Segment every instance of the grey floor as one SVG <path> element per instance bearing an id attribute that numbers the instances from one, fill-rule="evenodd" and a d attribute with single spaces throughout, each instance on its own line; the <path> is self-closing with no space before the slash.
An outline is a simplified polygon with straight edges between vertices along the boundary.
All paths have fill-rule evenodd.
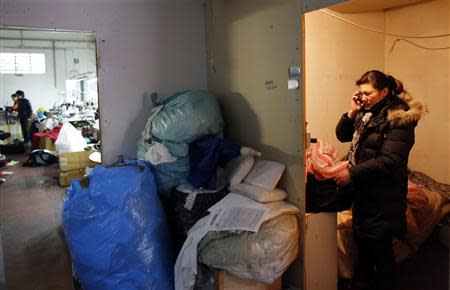
<path id="1" fill-rule="evenodd" d="M 4 278 L 7 290 L 73 290 L 71 262 L 61 224 L 61 210 L 64 193 L 64 189 L 58 186 L 57 180 L 58 172 L 58 165 L 43 167 L 24 167 L 20 164 L 7 169 L 15 173 L 7 178 L 6 183 L 0 185 L 0 216 L 1 226 L 0 230 L 3 252 Z M 9 155 L 9 159 L 22 161 L 26 160 L 26 155 Z"/>

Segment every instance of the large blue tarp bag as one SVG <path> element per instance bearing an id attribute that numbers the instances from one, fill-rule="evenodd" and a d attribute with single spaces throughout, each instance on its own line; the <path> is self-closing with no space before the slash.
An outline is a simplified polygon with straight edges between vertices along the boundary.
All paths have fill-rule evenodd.
<path id="1" fill-rule="evenodd" d="M 208 135 L 221 135 L 224 125 L 224 123 L 219 105 L 215 96 L 206 91 L 185 91 L 187 92 L 177 93 L 161 102 L 153 101 L 155 105 L 162 105 L 163 107 L 159 113 L 155 117 L 152 121 L 150 131 L 151 135 L 161 140 L 179 143 L 190 143 L 201 137 Z"/>
<path id="2" fill-rule="evenodd" d="M 95 167 L 88 178 L 73 182 L 64 203 L 62 216 L 64 229 L 76 274 L 80 280 L 84 290 L 132 290 L 145 289 L 152 290 L 173 289 L 173 262 L 168 227 L 164 211 L 156 191 L 154 177 L 144 162 L 136 161 L 120 166 L 108 168 L 100 166 Z"/>

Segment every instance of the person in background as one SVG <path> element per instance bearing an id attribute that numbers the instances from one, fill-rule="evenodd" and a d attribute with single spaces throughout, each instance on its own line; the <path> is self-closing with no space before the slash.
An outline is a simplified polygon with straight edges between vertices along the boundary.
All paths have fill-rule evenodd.
<path id="1" fill-rule="evenodd" d="M 395 290 L 395 259 L 393 249 L 393 238 L 403 238 L 406 230 L 406 199 L 408 178 L 407 169 L 409 153 L 415 142 L 415 128 L 420 118 L 426 111 L 425 105 L 418 101 L 413 101 L 410 95 L 405 92 L 402 83 L 393 77 L 376 70 L 365 72 L 356 83 L 358 90 L 352 95 L 350 110 L 342 116 L 336 128 L 337 139 L 342 142 L 351 142 L 350 150 L 348 154 L 349 166 L 334 178 L 338 186 L 352 185 L 353 191 L 353 230 L 358 247 L 358 258 L 353 279 L 350 284 L 350 289 L 368 289 Z"/>
<path id="2" fill-rule="evenodd" d="M 10 110 L 13 110 L 18 112 L 18 117 L 20 122 L 23 135 L 24 141 L 26 144 L 30 139 L 30 137 L 28 131 L 28 122 L 32 115 L 32 109 L 31 104 L 29 100 L 25 98 L 25 95 L 23 91 L 19 90 L 14 94 L 12 96 L 13 100 L 15 100 L 15 102 L 13 106 L 9 107 Z"/>
<path id="3" fill-rule="evenodd" d="M 13 111 L 18 111 L 18 103 L 19 103 L 17 95 L 15 93 L 11 95 L 11 97 L 14 103 L 12 106 L 5 106 L 5 113 L 4 118 L 5 116 L 5 122 L 6 124 L 10 124 L 10 113 Z"/>

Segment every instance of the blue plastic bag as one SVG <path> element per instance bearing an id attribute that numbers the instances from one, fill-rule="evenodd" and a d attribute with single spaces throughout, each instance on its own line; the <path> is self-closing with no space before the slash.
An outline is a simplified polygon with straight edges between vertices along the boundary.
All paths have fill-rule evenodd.
<path id="1" fill-rule="evenodd" d="M 80 280 L 84 290 L 130 290 L 147 289 L 152 290 L 173 289 L 173 260 L 167 222 L 164 211 L 156 191 L 154 178 L 148 167 L 141 161 L 130 163 L 124 166 L 108 168 L 97 166 L 91 173 L 88 179 L 88 185 L 84 184 L 85 180 L 72 182 L 63 209 L 63 225 L 72 258 L 75 271 Z"/>
<path id="2" fill-rule="evenodd" d="M 177 93 L 161 102 L 164 107 L 161 110 L 152 121 L 150 132 L 152 136 L 161 140 L 179 143 L 190 143 L 201 137 L 208 135 L 221 135 L 224 125 L 224 123 L 219 105 L 215 96 L 206 91 L 185 91 L 187 92 Z"/>

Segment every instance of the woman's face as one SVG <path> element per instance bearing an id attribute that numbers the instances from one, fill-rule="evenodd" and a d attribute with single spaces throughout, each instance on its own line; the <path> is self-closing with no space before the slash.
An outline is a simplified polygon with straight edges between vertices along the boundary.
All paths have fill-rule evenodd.
<path id="1" fill-rule="evenodd" d="M 385 88 L 381 91 L 373 87 L 373 85 L 369 83 L 367 83 L 359 85 L 358 90 L 362 95 L 361 96 L 363 104 L 363 107 L 367 109 L 371 107 L 377 103 L 381 100 L 386 96 L 388 92 L 388 88 Z"/>

